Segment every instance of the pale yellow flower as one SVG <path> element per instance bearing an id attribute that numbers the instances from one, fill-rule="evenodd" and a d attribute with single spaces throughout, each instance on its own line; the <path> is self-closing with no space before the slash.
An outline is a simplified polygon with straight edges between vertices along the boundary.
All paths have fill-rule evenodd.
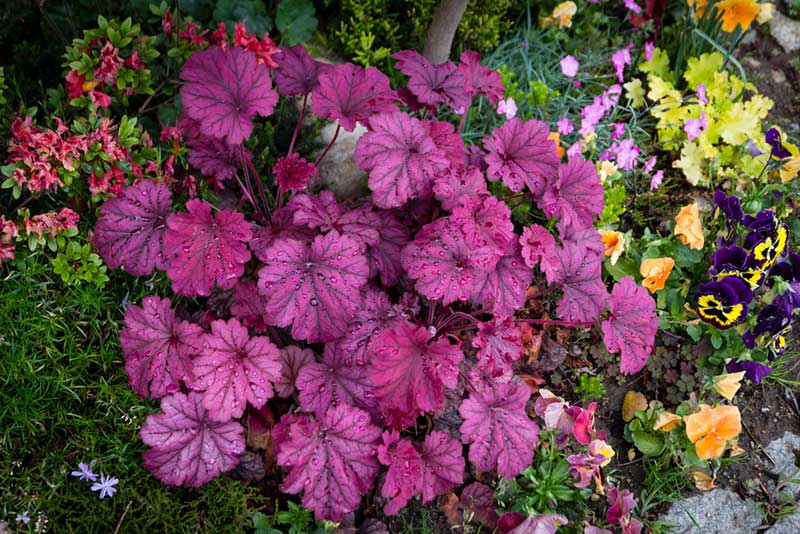
<path id="1" fill-rule="evenodd" d="M 730 401 L 732 400 L 735 394 L 741 386 L 741 381 L 745 375 L 744 371 L 734 373 L 723 374 L 713 378 L 714 382 L 712 388 L 723 397 Z"/>
<path id="2" fill-rule="evenodd" d="M 555 7 L 550 17 L 545 17 L 540 20 L 540 24 L 543 28 L 552 24 L 557 24 L 559 28 L 571 27 L 572 18 L 577 11 L 577 5 L 571 1 L 566 1 Z"/>
<path id="3" fill-rule="evenodd" d="M 616 264 L 620 256 L 624 252 L 625 246 L 625 238 L 624 234 L 618 231 L 605 229 L 601 229 L 599 232 L 603 243 L 605 247 L 605 255 L 610 257 L 612 266 Z"/>
<path id="4" fill-rule="evenodd" d="M 653 428 L 655 430 L 660 430 L 663 432 L 668 432 L 677 426 L 682 422 L 682 417 L 678 415 L 666 411 L 662 411 L 658 416 Z"/>
<path id="5" fill-rule="evenodd" d="M 759 13 L 756 18 L 756 20 L 759 24 L 763 24 L 769 22 L 773 17 L 775 9 L 775 5 L 769 2 L 765 2 L 760 5 L 760 9 Z"/>

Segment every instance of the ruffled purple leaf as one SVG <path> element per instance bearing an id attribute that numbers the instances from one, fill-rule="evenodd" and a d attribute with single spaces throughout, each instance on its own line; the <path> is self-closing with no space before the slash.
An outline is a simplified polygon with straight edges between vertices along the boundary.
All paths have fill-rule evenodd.
<path id="1" fill-rule="evenodd" d="M 397 431 L 387 432 L 382 433 L 382 443 L 378 448 L 378 460 L 388 468 L 381 491 L 383 497 L 390 500 L 384 507 L 384 512 L 388 515 L 394 515 L 407 505 L 410 499 L 421 492 L 422 474 L 422 460 L 412 441 L 405 438 L 401 439 Z"/>
<path id="2" fill-rule="evenodd" d="M 558 284 L 564 293 L 557 304 L 557 313 L 563 320 L 575 322 L 592 322 L 599 318 L 605 310 L 608 302 L 608 293 L 601 277 L 602 257 L 588 253 L 588 249 L 580 243 L 567 241 L 560 247 L 556 247 L 553 262 L 552 268 L 545 273 L 549 284 Z"/>
<path id="3" fill-rule="evenodd" d="M 465 79 L 465 89 L 468 94 L 474 96 L 482 93 L 491 103 L 496 103 L 503 98 L 505 89 L 500 73 L 480 65 L 480 56 L 477 52 L 471 51 L 466 51 L 461 54 L 459 69 L 463 72 Z"/>
<path id="4" fill-rule="evenodd" d="M 655 301 L 646 289 L 636 284 L 631 277 L 627 276 L 614 285 L 609 301 L 610 316 L 602 322 L 603 340 L 609 353 L 619 353 L 621 358 L 620 372 L 624 374 L 632 374 L 641 370 L 645 365 L 653 347 L 658 327 L 658 320 Z"/>
<path id="5" fill-rule="evenodd" d="M 473 347 L 477 348 L 478 369 L 486 376 L 495 379 L 510 380 L 513 373 L 512 364 L 521 357 L 523 349 L 521 333 L 514 320 L 508 317 L 495 316 L 491 321 L 478 323 L 478 331 L 472 341 Z"/>
<path id="6" fill-rule="evenodd" d="M 228 180 L 234 177 L 241 166 L 243 150 L 245 160 L 249 162 L 252 158 L 252 153 L 248 150 L 236 145 L 229 144 L 218 138 L 209 137 L 201 136 L 187 140 L 188 152 L 187 159 L 191 165 L 201 171 L 204 176 L 213 177 L 220 181 Z"/>
<path id="7" fill-rule="evenodd" d="M 517 310 L 523 306 L 526 300 L 526 293 L 532 278 L 532 271 L 525 263 L 521 255 L 521 247 L 518 242 L 514 241 L 509 245 L 509 251 L 498 260 L 493 270 L 482 280 L 482 284 L 478 284 L 472 298 L 474 302 L 481 304 L 489 311 L 497 315 L 506 316 L 512 316 Z"/>
<path id="8" fill-rule="evenodd" d="M 272 212 L 269 224 L 259 227 L 254 226 L 253 237 L 249 243 L 249 247 L 260 260 L 264 261 L 263 254 L 277 239 L 291 239 L 310 243 L 318 233 L 310 228 L 306 225 L 296 224 L 294 221 L 294 210 L 289 207 L 285 206 Z"/>
<path id="9" fill-rule="evenodd" d="M 363 303 L 356 311 L 343 336 L 334 342 L 336 349 L 346 356 L 350 365 L 364 365 L 367 361 L 367 357 L 372 349 L 372 340 L 375 335 L 384 329 L 394 326 L 399 320 L 399 313 L 389 300 L 384 292 L 370 289 L 365 291 Z"/>
<path id="10" fill-rule="evenodd" d="M 349 236 L 365 247 L 375 245 L 379 242 L 380 236 L 379 231 L 376 227 L 380 225 L 379 217 L 368 207 L 363 207 L 350 210 L 338 204 L 331 190 L 323 190 L 317 195 L 300 194 L 293 197 L 288 206 L 294 210 L 294 223 L 307 226 L 325 233 L 335 229 L 339 234 Z"/>
<path id="11" fill-rule="evenodd" d="M 462 204 L 461 197 L 482 197 L 488 194 L 485 179 L 482 172 L 477 167 L 471 166 L 456 169 L 452 167 L 445 172 L 437 175 L 434 179 L 434 184 L 433 189 L 435 197 L 441 202 L 443 208 L 450 211 Z"/>
<path id="12" fill-rule="evenodd" d="M 553 182 L 548 184 L 541 199 L 536 202 L 549 218 L 559 218 L 557 226 L 561 232 L 568 228 L 587 228 L 593 226 L 594 216 L 602 214 L 604 203 L 604 192 L 594 164 L 577 156 L 569 159 L 566 165 L 559 165 L 558 178 Z"/>
<path id="13" fill-rule="evenodd" d="M 268 324 L 265 319 L 267 314 L 263 299 L 258 292 L 255 282 L 249 281 L 244 282 L 240 281 L 235 287 L 230 308 L 231 315 L 236 318 L 245 326 L 254 330 L 259 333 L 266 332 Z"/>
<path id="14" fill-rule="evenodd" d="M 274 384 L 276 394 L 282 398 L 286 398 L 292 395 L 295 390 L 297 378 L 303 367 L 316 361 L 314 353 L 309 349 L 290 345 L 280 349 L 280 355 L 281 375 L 278 381 Z"/>
<path id="15" fill-rule="evenodd" d="M 517 239 L 511 219 L 511 211 L 504 202 L 493 196 L 489 195 L 482 198 L 463 198 L 460 206 L 453 208 L 451 218 L 455 223 L 460 225 L 462 230 L 468 237 L 469 242 L 477 244 L 481 243 L 492 248 L 498 257 L 503 256 L 509 249 L 511 242 Z"/>
<path id="16" fill-rule="evenodd" d="M 458 440 L 441 431 L 434 431 L 427 435 L 421 448 L 422 475 L 421 486 L 423 503 L 428 503 L 436 497 L 449 491 L 463 482 L 465 465 L 465 461 L 462 452 L 462 447 Z"/>
<path id="17" fill-rule="evenodd" d="M 318 73 L 321 63 L 313 59 L 302 45 L 295 45 L 288 48 L 282 48 L 275 58 L 276 67 L 273 71 L 277 88 L 280 94 L 292 97 L 305 95 L 311 92 L 318 83 Z"/>
<path id="18" fill-rule="evenodd" d="M 437 148 L 443 151 L 453 167 L 460 168 L 465 167 L 467 160 L 467 153 L 462 138 L 455 130 L 455 126 L 449 122 L 429 120 L 423 120 L 422 123 Z"/>
<path id="19" fill-rule="evenodd" d="M 502 180 L 503 184 L 516 192 L 522 191 L 525 185 L 536 196 L 541 195 L 548 181 L 557 175 L 560 162 L 552 141 L 548 139 L 549 133 L 548 125 L 540 121 L 534 120 L 523 121 L 517 117 L 505 122 L 502 127 L 493 130 L 489 137 L 484 138 L 483 144 L 488 152 L 485 157 L 485 161 L 488 165 L 487 175 L 490 181 Z"/>
<path id="20" fill-rule="evenodd" d="M 368 254 L 370 265 L 370 278 L 379 273 L 381 282 L 388 286 L 396 284 L 403 272 L 401 261 L 401 249 L 408 241 L 410 237 L 409 229 L 390 211 L 384 210 L 374 210 L 376 222 L 375 228 L 379 231 L 379 240 L 376 245 L 369 247 Z"/>
<path id="21" fill-rule="evenodd" d="M 432 64 L 417 52 L 412 50 L 405 50 L 392 54 L 392 58 L 397 60 L 395 67 L 409 77 L 407 87 L 417 98 L 420 103 L 432 106 L 437 106 L 443 103 L 449 106 L 458 113 L 462 113 L 471 105 L 471 98 L 465 90 L 465 80 L 464 73 L 451 62 L 439 64 Z"/>

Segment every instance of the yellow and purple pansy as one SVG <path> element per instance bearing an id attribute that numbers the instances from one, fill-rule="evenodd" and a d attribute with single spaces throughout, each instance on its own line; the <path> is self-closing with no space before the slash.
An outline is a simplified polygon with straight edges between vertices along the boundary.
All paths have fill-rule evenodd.
<path id="1" fill-rule="evenodd" d="M 748 304 L 753 300 L 753 294 L 747 283 L 736 277 L 729 276 L 717 281 L 707 282 L 699 286 L 697 298 L 698 313 L 702 321 L 712 324 L 720 329 L 727 329 L 745 320 L 748 312 Z"/>
<path id="2" fill-rule="evenodd" d="M 709 271 L 710 275 L 714 276 L 715 280 L 719 281 L 727 277 L 732 276 L 737 277 L 747 283 L 751 290 L 758 288 L 764 280 L 766 272 L 757 265 L 755 259 L 746 252 L 742 247 L 735 246 L 721 247 L 716 250 L 712 257 L 712 267 Z"/>

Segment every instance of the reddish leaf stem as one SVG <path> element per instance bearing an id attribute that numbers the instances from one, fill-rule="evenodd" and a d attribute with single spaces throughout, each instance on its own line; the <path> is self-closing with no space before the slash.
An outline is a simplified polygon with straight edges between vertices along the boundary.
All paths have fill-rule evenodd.
<path id="1" fill-rule="evenodd" d="M 241 145 L 240 156 L 240 160 L 245 180 L 246 187 L 245 188 L 248 197 L 256 210 L 262 217 L 266 219 L 266 215 L 262 206 L 260 206 L 256 203 L 254 191 L 250 180 L 249 167 L 244 156 L 244 147 Z"/>
<path id="2" fill-rule="evenodd" d="M 502 201 L 506 202 L 510 200 L 527 196 L 531 195 L 530 194 L 529 192 L 521 192 L 523 193 L 519 193 L 511 195 L 501 198 Z"/>
<path id="3" fill-rule="evenodd" d="M 517 319 L 518 322 L 522 322 L 532 324 L 548 324 L 564 326 L 573 328 L 582 327 L 591 327 L 596 323 L 592 322 L 566 321 L 545 319 Z"/>
<path id="4" fill-rule="evenodd" d="M 461 117 L 461 119 L 458 126 L 457 133 L 460 135 L 462 132 L 467 116 L 470 107 L 467 107 Z"/>
<path id="5" fill-rule="evenodd" d="M 328 152 L 335 142 L 338 136 L 339 132 L 341 128 L 341 124 L 337 122 L 337 127 L 335 131 L 334 135 L 328 145 L 325 149 L 320 155 L 315 162 L 315 166 L 319 167 L 319 165 Z"/>
<path id="6" fill-rule="evenodd" d="M 292 137 L 288 151 L 288 154 L 292 154 L 295 144 L 297 138 L 305 115 L 307 105 L 308 93 L 305 94 L 303 100 L 303 104 L 299 118 Z"/>
<path id="7" fill-rule="evenodd" d="M 242 157 L 249 168 L 251 173 L 253 174 L 253 178 L 257 185 L 262 202 L 265 213 L 268 221 L 270 217 L 270 212 L 269 203 L 267 199 L 266 193 L 264 189 L 263 184 L 257 171 L 253 163 L 249 160 L 244 157 L 244 150 L 242 147 Z"/>

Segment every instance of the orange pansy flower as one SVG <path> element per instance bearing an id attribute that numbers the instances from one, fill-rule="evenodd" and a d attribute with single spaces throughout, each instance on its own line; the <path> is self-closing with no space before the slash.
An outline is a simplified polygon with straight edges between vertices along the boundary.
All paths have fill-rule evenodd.
<path id="1" fill-rule="evenodd" d="M 714 378 L 714 382 L 712 387 L 718 394 L 730 401 L 741 386 L 741 381 L 745 375 L 745 371 L 739 372 L 720 375 Z"/>
<path id="2" fill-rule="evenodd" d="M 545 27 L 554 23 L 558 25 L 559 28 L 570 27 L 571 25 L 572 18 L 577 11 L 577 5 L 572 1 L 565 1 L 555 7 L 550 17 L 546 17 L 540 20 L 541 26 Z"/>
<path id="3" fill-rule="evenodd" d="M 743 31 L 746 31 L 759 14 L 761 10 L 760 4 L 754 0 L 722 0 L 715 5 L 722 12 L 722 30 L 728 32 L 733 32 L 740 25 Z"/>
<path id="4" fill-rule="evenodd" d="M 656 421 L 653 428 L 655 430 L 660 430 L 663 432 L 668 432 L 677 426 L 682 422 L 682 417 L 678 415 L 671 413 L 667 411 L 660 412 Z"/>
<path id="5" fill-rule="evenodd" d="M 682 208 L 675 219 L 676 223 L 675 230 L 679 240 L 693 249 L 699 250 L 703 248 L 704 242 L 702 223 L 699 212 L 699 207 L 696 202 Z"/>
<path id="6" fill-rule="evenodd" d="M 640 273 L 644 278 L 641 284 L 652 293 L 664 288 L 666 282 L 675 264 L 674 260 L 669 257 L 664 257 L 660 258 L 653 258 L 643 260 L 640 266 Z"/>
<path id="7" fill-rule="evenodd" d="M 625 248 L 625 236 L 621 232 L 607 229 L 600 229 L 599 231 L 602 242 L 605 248 L 605 256 L 609 256 L 611 259 L 611 264 L 615 265 Z"/>
<path id="8" fill-rule="evenodd" d="M 736 438 L 742 430 L 740 413 L 737 406 L 721 405 L 714 408 L 704 404 L 700 406 L 700 411 L 685 418 L 687 436 L 691 442 L 695 444 L 697 454 L 700 459 L 709 460 L 723 455 L 727 441 Z"/>

